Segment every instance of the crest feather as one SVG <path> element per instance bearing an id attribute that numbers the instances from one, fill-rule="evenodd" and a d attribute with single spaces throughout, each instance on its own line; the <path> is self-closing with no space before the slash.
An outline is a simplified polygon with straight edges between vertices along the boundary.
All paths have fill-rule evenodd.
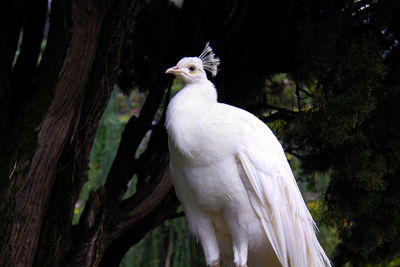
<path id="1" fill-rule="evenodd" d="M 199 57 L 198 58 L 202 61 L 203 67 L 203 68 L 211 73 L 214 78 L 217 75 L 218 67 L 220 63 L 220 59 L 219 58 L 215 56 L 215 54 L 212 49 L 208 41 L 203 51 Z"/>

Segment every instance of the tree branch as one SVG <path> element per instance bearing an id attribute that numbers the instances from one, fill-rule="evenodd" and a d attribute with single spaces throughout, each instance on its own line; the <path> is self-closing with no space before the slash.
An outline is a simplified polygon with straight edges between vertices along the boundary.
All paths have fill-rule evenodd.
<path id="1" fill-rule="evenodd" d="M 137 168 L 137 165 L 134 157 L 139 146 L 146 133 L 151 129 L 153 119 L 160 105 L 164 93 L 163 89 L 168 81 L 162 78 L 156 84 L 150 91 L 141 110 L 139 118 L 133 117 L 129 120 L 121 137 L 121 141 L 116 155 L 106 181 L 105 187 L 108 197 L 112 199 L 117 200 L 122 198 L 127 188 L 126 186 L 128 182 L 133 176 Z"/>
<path id="2" fill-rule="evenodd" d="M 290 121 L 295 115 L 299 113 L 300 112 L 296 111 L 276 106 L 268 104 L 264 102 L 264 103 L 246 106 L 245 109 L 255 114 L 258 114 L 258 117 L 263 121 L 267 123 L 269 123 L 277 120 L 281 120 Z M 266 116 L 262 116 L 260 115 L 260 111 L 264 111 L 266 109 L 270 109 L 275 110 Z"/>
<path id="3" fill-rule="evenodd" d="M 121 198 L 126 190 L 128 181 L 132 178 L 135 172 L 135 154 L 137 149 L 147 130 L 147 125 L 141 120 L 134 116 L 132 116 L 129 120 L 121 136 L 121 141 L 106 181 L 105 186 L 106 191 L 109 198 L 116 200 Z"/>
<path id="4" fill-rule="evenodd" d="M 278 111 L 266 116 L 259 116 L 260 119 L 266 123 L 270 123 L 279 120 L 289 121 L 293 119 L 294 113 L 288 113 L 280 111 Z"/>
<path id="5" fill-rule="evenodd" d="M 185 214 L 182 210 L 182 212 L 176 213 L 171 215 L 168 219 L 173 219 L 183 217 L 185 216 Z"/>
<path id="6" fill-rule="evenodd" d="M 121 218 L 121 214 L 119 214 L 120 219 L 119 219 L 114 231 L 110 234 L 114 237 L 119 236 L 123 232 L 136 223 L 142 219 L 148 214 L 153 211 L 156 206 L 162 201 L 169 191 L 173 189 L 173 185 L 170 176 L 169 170 L 167 170 L 162 177 L 158 179 L 154 179 L 145 189 L 131 197 L 121 202 L 120 205 L 123 211 L 124 216 Z"/>
<path id="7" fill-rule="evenodd" d="M 170 188 L 166 195 L 159 202 L 159 204 L 151 209 L 150 213 L 145 216 L 142 220 L 138 221 L 121 234 L 108 246 L 101 261 L 100 266 L 109 267 L 119 267 L 122 258 L 130 247 L 140 241 L 149 231 L 163 223 L 165 220 L 170 218 L 172 214 L 176 214 L 176 210 L 180 204 L 176 197 L 174 190 Z"/>

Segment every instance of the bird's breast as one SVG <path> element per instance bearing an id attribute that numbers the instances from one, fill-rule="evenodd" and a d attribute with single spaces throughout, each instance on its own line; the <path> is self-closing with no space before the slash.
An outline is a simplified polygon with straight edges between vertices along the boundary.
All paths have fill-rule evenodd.
<path id="1" fill-rule="evenodd" d="M 169 147 L 171 156 L 180 158 L 189 164 L 193 163 L 197 165 L 206 165 L 226 157 L 234 155 L 235 140 L 234 133 L 234 129 L 228 130 L 223 124 L 224 122 L 217 117 L 213 111 L 212 105 L 203 107 L 196 106 L 187 107 L 181 110 L 179 108 L 170 110 L 167 120 L 167 129 L 169 140 Z"/>
<path id="2" fill-rule="evenodd" d="M 168 133 L 171 164 L 171 174 L 178 196 L 182 202 L 188 201 L 210 211 L 220 210 L 225 204 L 233 199 L 240 201 L 242 197 L 248 197 L 239 176 L 236 157 L 238 145 L 241 135 L 241 129 L 225 111 L 215 100 L 210 101 L 199 96 L 188 95 L 192 91 L 185 91 L 173 98 L 167 110 L 166 127 Z"/>
<path id="3" fill-rule="evenodd" d="M 189 165 L 172 156 L 171 159 L 171 176 L 175 185 L 177 194 L 181 201 L 211 212 L 218 212 L 223 209 L 226 203 L 234 201 L 243 202 L 247 201 L 247 195 L 244 187 L 240 179 L 236 161 L 232 158 L 228 158 L 206 165 L 199 166 Z"/>

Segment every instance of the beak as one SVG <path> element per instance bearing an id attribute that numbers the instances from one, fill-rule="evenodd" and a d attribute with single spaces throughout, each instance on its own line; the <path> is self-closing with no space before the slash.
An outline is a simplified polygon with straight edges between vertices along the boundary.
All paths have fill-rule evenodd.
<path id="1" fill-rule="evenodd" d="M 175 75 L 181 73 L 183 72 L 178 68 L 180 67 L 175 66 L 173 67 L 172 67 L 166 70 L 167 75 L 168 74 L 173 74 Z"/>

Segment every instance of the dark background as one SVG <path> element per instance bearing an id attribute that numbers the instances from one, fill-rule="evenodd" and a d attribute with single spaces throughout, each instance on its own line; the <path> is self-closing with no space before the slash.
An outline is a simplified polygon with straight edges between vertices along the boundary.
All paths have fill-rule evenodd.
<path id="1" fill-rule="evenodd" d="M 221 60 L 220 71 L 213 81 L 218 89 L 219 101 L 235 105 L 250 111 L 269 124 L 277 134 L 294 166 L 297 178 L 313 192 L 323 176 L 328 178 L 328 185 L 319 202 L 319 223 L 333 228 L 340 241 L 331 256 L 335 266 L 387 263 L 400 255 L 400 209 L 399 178 L 400 146 L 398 106 L 400 98 L 400 58 L 398 42 L 400 33 L 400 2 L 392 0 L 245 1 L 201 1 L 185 0 L 181 7 L 167 0 L 136 1 L 132 0 L 76 1 L 19 0 L 0 3 L 0 145 L 0 266 L 118 266 L 126 251 L 152 229 L 177 215 L 178 203 L 168 174 L 168 154 L 163 123 L 165 107 L 174 88 L 172 81 L 164 72 L 182 57 L 199 55 L 208 40 Z M 119 146 L 101 185 L 89 195 L 78 223 L 72 224 L 75 207 L 88 176 L 90 153 L 99 123 L 115 85 L 128 96 L 133 90 L 143 95 L 145 99 L 138 115 L 129 118 L 122 133 Z M 145 149 L 140 143 L 150 130 L 151 134 Z M 125 192 L 133 186 L 135 194 L 124 198 Z"/>

